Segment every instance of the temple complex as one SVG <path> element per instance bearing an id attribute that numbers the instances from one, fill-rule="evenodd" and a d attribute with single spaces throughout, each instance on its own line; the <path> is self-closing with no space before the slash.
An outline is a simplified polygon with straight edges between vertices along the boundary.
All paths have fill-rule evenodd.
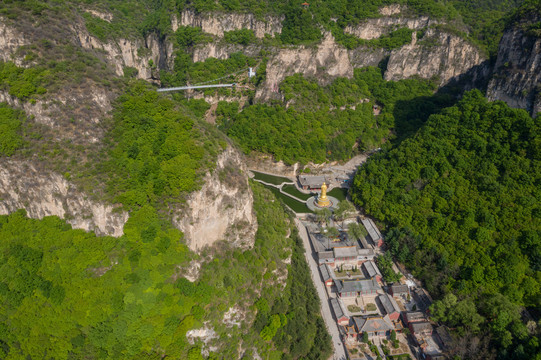
<path id="1" fill-rule="evenodd" d="M 339 204 L 339 200 L 334 197 L 327 195 L 327 190 L 328 188 L 325 181 L 321 184 L 321 193 L 310 198 L 306 202 L 306 204 L 310 210 L 315 211 L 315 210 L 328 209 L 332 211 Z"/>

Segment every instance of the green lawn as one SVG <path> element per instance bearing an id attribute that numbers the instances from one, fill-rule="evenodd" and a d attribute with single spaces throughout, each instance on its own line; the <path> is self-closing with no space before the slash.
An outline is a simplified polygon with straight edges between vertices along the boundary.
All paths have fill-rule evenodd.
<path id="1" fill-rule="evenodd" d="M 294 211 L 294 212 L 299 213 L 313 213 L 306 205 L 306 204 L 295 200 L 288 196 L 281 193 L 280 193 L 279 189 L 270 186 L 266 186 L 267 188 L 273 192 L 276 197 L 280 199 Z"/>
<path id="2" fill-rule="evenodd" d="M 342 201 L 346 200 L 348 189 L 346 188 L 335 188 L 328 192 L 328 195 L 334 197 L 340 201 Z"/>
<path id="3" fill-rule="evenodd" d="M 270 184 L 279 185 L 285 182 L 289 183 L 293 182 L 291 179 L 283 177 L 270 175 L 254 171 L 252 171 L 255 179 L 263 181 Z"/>
<path id="4" fill-rule="evenodd" d="M 303 200 L 306 200 L 313 196 L 313 195 L 300 192 L 295 186 L 296 185 L 284 185 L 282 188 L 283 191 L 296 197 Z"/>
<path id="5" fill-rule="evenodd" d="M 377 308 L 375 304 L 373 303 L 367 303 L 366 306 L 366 310 L 369 311 L 373 311 L 377 310 Z"/>

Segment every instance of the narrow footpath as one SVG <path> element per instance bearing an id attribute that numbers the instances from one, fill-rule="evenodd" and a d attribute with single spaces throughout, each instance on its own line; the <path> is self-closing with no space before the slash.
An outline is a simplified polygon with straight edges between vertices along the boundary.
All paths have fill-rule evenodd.
<path id="1" fill-rule="evenodd" d="M 346 360 L 346 352 L 339 333 L 338 326 L 333 317 L 330 307 L 330 303 L 323 283 L 320 279 L 318 267 L 314 257 L 312 249 L 307 232 L 305 227 L 299 219 L 295 218 L 295 223 L 302 239 L 305 250 L 305 256 L 311 271 L 311 276 L 321 303 L 321 313 L 328 331 L 331 336 L 334 349 L 334 354 L 332 358 L 334 360 Z"/>

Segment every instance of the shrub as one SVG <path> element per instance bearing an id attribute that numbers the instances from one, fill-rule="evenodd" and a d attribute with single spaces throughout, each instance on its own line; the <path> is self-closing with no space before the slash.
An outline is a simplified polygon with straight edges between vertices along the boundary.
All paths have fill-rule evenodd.
<path id="1" fill-rule="evenodd" d="M 253 30 L 245 29 L 236 30 L 230 31 L 224 33 L 224 38 L 227 42 L 236 44 L 247 45 L 254 42 L 256 38 Z"/>
<path id="2" fill-rule="evenodd" d="M 22 146 L 21 127 L 22 121 L 24 118 L 24 112 L 10 108 L 6 103 L 0 103 L 0 155 L 11 156 L 16 150 Z"/>

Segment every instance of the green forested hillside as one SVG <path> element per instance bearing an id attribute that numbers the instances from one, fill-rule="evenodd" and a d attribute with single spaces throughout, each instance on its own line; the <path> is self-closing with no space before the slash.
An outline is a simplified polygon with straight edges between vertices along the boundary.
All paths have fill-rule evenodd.
<path id="1" fill-rule="evenodd" d="M 217 252 L 212 261 L 204 260 L 198 281 L 192 283 L 181 276 L 192 259 L 201 259 L 184 245 L 181 233 L 162 220 L 150 206 L 144 206 L 132 214 L 124 229 L 125 234 L 122 238 L 100 237 L 72 228 L 56 216 L 34 221 L 26 218 L 23 210 L 0 218 L 0 358 L 5 359 L 53 359 L 83 358 L 102 359 L 158 359 L 163 357 L 201 359 L 199 344 L 190 345 L 186 337 L 187 330 L 209 326 L 223 339 L 217 342 L 221 352 L 210 354 L 211 359 L 229 359 L 237 357 L 238 344 L 241 340 L 266 358 L 294 359 L 309 356 L 313 359 L 326 359 L 329 339 L 321 322 L 318 302 L 297 236 L 286 238 L 291 225 L 278 202 L 271 202 L 272 194 L 259 185 L 254 184 L 255 202 L 259 225 L 254 249 L 244 251 L 226 246 Z M 238 307 L 250 318 L 257 314 L 254 326 L 247 322 L 241 327 L 223 325 L 222 316 L 231 307 Z M 275 269 L 286 265 L 282 262 L 291 255 L 292 261 L 285 291 L 281 290 Z"/>
<path id="2" fill-rule="evenodd" d="M 209 359 L 237 359 L 240 342 L 246 359 L 327 359 L 331 348 L 297 234 L 273 195 L 257 184 L 252 184 L 259 227 L 253 249 L 241 250 L 222 243 L 198 256 L 186 247 L 182 233 L 172 227 L 170 213 L 186 207 L 187 194 L 199 188 L 203 173 L 213 169 L 216 156 L 229 144 L 227 134 L 246 152 L 265 152 L 286 163 L 348 159 L 359 152 L 381 147 L 385 150 L 366 165 L 355 179 L 354 199 L 364 210 L 387 225 L 386 240 L 391 253 L 423 280 L 438 300 L 431 310 L 434 319 L 447 322 L 464 341 L 482 339 L 477 359 L 491 358 L 490 348 L 502 358 L 533 359 L 540 352 L 534 324 L 522 322 L 521 309 L 539 310 L 541 297 L 540 122 L 500 103 L 489 103 L 476 92 L 467 94 L 459 104 L 433 116 L 457 100 L 436 92 L 435 81 L 413 79 L 396 82 L 384 82 L 381 68 L 355 69 L 353 79 L 337 79 L 325 87 L 297 74 L 277 85 L 284 101 L 255 104 L 255 89 L 265 81 L 266 64 L 276 49 L 312 48 L 328 30 L 348 50 L 356 47 L 394 49 L 411 41 L 412 30 L 397 27 L 390 34 L 366 42 L 344 33 L 345 27 L 379 15 L 378 8 L 391 4 L 407 5 L 402 16 L 426 15 L 444 22 L 445 29 L 473 41 L 493 56 L 502 31 L 520 0 L 368 0 L 313 0 L 306 9 L 296 0 L 207 0 L 0 0 L 0 24 L 16 31 L 26 43 L 0 63 L 0 90 L 13 106 L 46 110 L 58 106 L 49 123 L 0 102 L 0 162 L 27 164 L 61 175 L 86 196 L 105 204 L 120 204 L 130 215 L 122 238 L 100 237 L 74 229 L 54 216 L 32 221 L 21 211 L 0 218 L 0 359 L 202 359 L 200 341 L 188 342 L 186 331 L 210 327 L 217 333 Z M 155 86 L 135 78 L 137 69 L 124 66 L 124 76 L 115 76 L 115 63 L 102 50 L 81 48 L 85 29 L 102 42 L 123 39 L 142 45 L 145 35 L 154 34 L 168 52 L 167 41 L 172 41 L 172 69 L 160 69 L 151 59 L 152 81 L 160 80 L 162 86 L 204 83 L 221 77 L 240 82 L 236 89 L 207 90 L 203 95 L 228 96 L 242 101 L 219 102 L 215 126 L 202 120 L 210 105 L 203 100 L 186 99 L 183 94 L 157 95 Z M 171 20 L 185 10 L 251 13 L 263 21 L 267 15 L 283 17 L 281 34 L 257 39 L 253 30 L 232 30 L 220 38 L 193 27 L 181 27 L 173 34 Z M 257 48 L 250 56 L 234 51 L 223 60 L 192 61 L 195 46 L 213 41 L 234 49 Z M 183 277 L 192 260 L 202 262 L 199 278 L 193 283 Z M 224 314 L 233 307 L 241 313 L 242 325 L 224 325 Z M 538 0 L 530 0 L 517 16 L 538 13 Z M 256 66 L 256 78 L 224 76 Z M 105 97 L 103 109 L 96 110 L 87 99 Z M 135 51 L 139 60 L 152 51 L 143 45 Z M 539 23 L 527 29 L 538 37 Z M 288 279 L 278 279 L 282 269 L 288 269 Z M 389 257 L 379 263 L 390 269 Z M 374 105 L 382 112 L 375 116 Z"/>
<path id="3" fill-rule="evenodd" d="M 185 102 L 176 102 L 159 94 L 144 82 L 134 82 L 116 102 L 111 129 L 105 142 L 108 146 L 103 149 L 100 160 L 92 164 L 94 169 L 82 171 L 80 180 L 102 179 L 106 184 L 106 191 L 113 201 L 121 203 L 128 207 L 139 207 L 149 203 L 155 206 L 165 203 L 181 202 L 186 194 L 200 187 L 201 175 L 215 166 L 214 161 L 217 154 L 227 146 L 223 137 L 215 131 L 209 134 L 200 122 L 196 121 L 196 116 L 190 116 L 189 107 Z"/>
<path id="4" fill-rule="evenodd" d="M 523 110 L 512 109 L 502 102 L 488 102 L 478 90 L 466 94 L 458 104 L 430 117 L 425 126 L 413 137 L 404 141 L 394 149 L 376 156 L 363 166 L 355 178 L 352 196 L 355 202 L 367 212 L 387 225 L 386 243 L 393 256 L 424 281 L 429 291 L 444 301 L 435 303 L 433 313 L 434 319 L 445 321 L 462 335 L 471 334 L 478 335 L 489 329 L 501 358 L 506 358 L 518 348 L 521 352 L 520 359 L 530 359 L 541 350 L 536 340 L 521 321 L 518 305 L 538 309 L 541 304 L 541 117 L 533 119 Z"/>
<path id="5" fill-rule="evenodd" d="M 326 87 L 319 86 L 316 82 L 307 80 L 300 75 L 295 75 L 285 79 L 280 86 L 287 106 L 260 104 L 248 107 L 238 113 L 238 106 L 224 102 L 220 103 L 217 110 L 218 120 L 226 133 L 238 142 L 245 152 L 260 151 L 272 154 L 276 160 L 283 160 L 287 163 L 332 160 L 347 160 L 359 152 L 379 147 L 385 140 L 394 136 L 390 129 L 395 129 L 401 138 L 406 136 L 416 129 L 425 120 L 427 116 L 451 101 L 450 97 L 442 95 L 432 95 L 435 87 L 430 81 L 414 79 L 391 82 L 384 81 L 381 70 L 377 68 L 356 69 L 353 79 L 339 78 Z M 372 108 L 376 103 L 381 109 L 381 114 L 375 116 Z"/>

